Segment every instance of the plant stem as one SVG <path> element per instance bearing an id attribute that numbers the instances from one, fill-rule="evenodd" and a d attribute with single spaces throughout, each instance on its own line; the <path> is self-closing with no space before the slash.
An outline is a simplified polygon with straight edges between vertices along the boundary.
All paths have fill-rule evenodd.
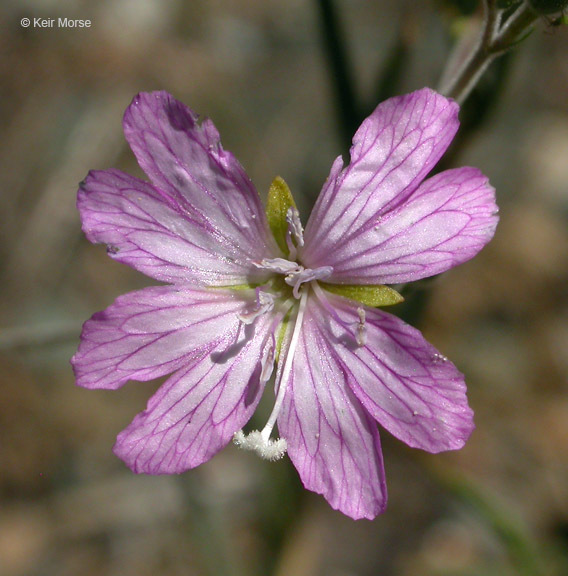
<path id="1" fill-rule="evenodd" d="M 493 60 L 497 57 L 513 47 L 526 36 L 530 27 L 538 17 L 525 1 L 508 18 L 504 19 L 504 11 L 497 8 L 496 0 L 484 0 L 484 24 L 479 40 L 474 50 L 455 75 L 445 85 L 441 87 L 440 92 L 462 104 Z"/>
<path id="2" fill-rule="evenodd" d="M 318 0 L 325 52 L 336 98 L 339 121 L 342 139 L 349 146 L 351 139 L 361 120 L 359 116 L 357 99 L 354 86 L 355 84 L 352 70 L 340 24 L 340 20 L 333 0 Z"/>

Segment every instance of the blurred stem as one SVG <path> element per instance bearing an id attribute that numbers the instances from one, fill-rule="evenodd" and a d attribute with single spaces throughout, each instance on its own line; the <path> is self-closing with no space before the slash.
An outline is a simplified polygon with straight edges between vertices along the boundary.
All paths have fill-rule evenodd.
<path id="1" fill-rule="evenodd" d="M 401 82 L 402 76 L 409 59 L 410 54 L 409 45 L 411 41 L 409 38 L 410 35 L 407 30 L 408 24 L 403 17 L 402 22 L 398 25 L 399 31 L 396 37 L 396 42 L 387 58 L 379 77 L 377 83 L 375 98 L 371 106 L 371 110 L 379 103 L 391 97 L 398 92 Z"/>
<path id="2" fill-rule="evenodd" d="M 29 347 L 47 346 L 64 342 L 75 340 L 80 330 L 80 325 L 76 322 L 67 322 L 62 320 L 58 322 L 26 326 L 0 327 L 0 351 L 5 351 Z"/>
<path id="3" fill-rule="evenodd" d="M 478 516 L 493 533 L 501 543 L 506 551 L 510 562 L 519 576 L 543 576 L 550 573 L 544 564 L 548 564 L 542 550 L 539 549 L 529 534 L 521 519 L 517 516 L 516 512 L 505 507 L 502 502 L 498 501 L 473 482 L 461 476 L 440 470 L 436 470 L 433 474 L 440 484 L 473 509 Z"/>
<path id="4" fill-rule="evenodd" d="M 354 88 L 355 84 L 343 36 L 340 27 L 338 14 L 333 0 L 317 0 L 320 15 L 325 53 L 327 59 L 335 95 L 341 133 L 342 142 L 350 142 L 353 134 L 356 130 L 360 121 L 357 101 Z"/>
<path id="5" fill-rule="evenodd" d="M 190 479 L 180 476 L 179 484 L 184 495 L 186 505 L 188 509 L 188 518 L 191 523 L 191 531 L 192 539 L 198 544 L 201 560 L 201 566 L 208 576 L 243 576 L 237 556 L 232 547 L 229 529 L 222 504 L 203 496 L 208 492 L 203 487 L 199 477 L 195 475 Z"/>
<path id="6" fill-rule="evenodd" d="M 498 9 L 497 0 L 484 0 L 483 4 L 484 12 L 484 21 L 482 31 L 476 47 L 455 74 L 441 86 L 440 93 L 452 98 L 461 103 L 465 100 L 493 60 L 513 47 L 523 40 L 529 32 L 532 25 L 538 17 L 526 2 L 522 3 L 510 16 L 506 18 L 506 10 Z"/>

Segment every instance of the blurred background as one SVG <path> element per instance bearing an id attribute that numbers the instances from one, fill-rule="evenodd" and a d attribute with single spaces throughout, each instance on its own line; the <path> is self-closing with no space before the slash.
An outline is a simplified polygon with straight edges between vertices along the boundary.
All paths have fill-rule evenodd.
<path id="1" fill-rule="evenodd" d="M 134 476 L 110 451 L 117 435 L 142 408 L 159 383 L 132 383 L 113 393 L 76 388 L 69 362 L 77 346 L 82 322 L 122 293 L 151 284 L 150 280 L 110 260 L 102 246 L 91 246 L 83 236 L 75 204 L 77 185 L 91 169 L 117 168 L 142 176 L 122 136 L 122 114 L 136 92 L 163 88 L 217 124 L 224 146 L 239 158 L 263 197 L 275 175 L 285 177 L 300 205 L 304 221 L 335 157 L 349 147 L 347 136 L 382 97 L 437 84 L 457 38 L 479 23 L 476 1 L 338 0 L 334 3 L 312 0 L 122 0 L 112 1 L 4 0 L 0 8 L 0 572 L 1 576 L 264 576 L 424 576 L 568 575 L 568 29 L 543 18 L 518 50 L 492 68 L 464 111 L 464 129 L 444 166 L 476 165 L 496 187 L 502 218 L 494 241 L 474 260 L 434 280 L 419 294 L 413 318 L 430 341 L 465 372 L 478 429 L 461 452 L 437 455 L 420 453 L 382 433 L 390 499 L 387 513 L 373 521 L 355 522 L 330 509 L 321 497 L 304 491 L 288 459 L 270 464 L 231 446 L 204 465 L 179 477 Z M 89 18 L 89 29 L 34 28 L 33 18 Z M 24 16 L 33 20 L 29 28 L 20 25 Z"/>

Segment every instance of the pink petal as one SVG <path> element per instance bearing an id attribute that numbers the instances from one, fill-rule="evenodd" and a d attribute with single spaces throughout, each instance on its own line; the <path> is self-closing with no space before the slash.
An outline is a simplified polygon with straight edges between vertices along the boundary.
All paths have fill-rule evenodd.
<path id="1" fill-rule="evenodd" d="M 236 337 L 224 338 L 211 353 L 195 360 L 172 376 L 149 401 L 147 409 L 136 416 L 132 422 L 118 437 L 114 449 L 115 453 L 136 473 L 157 474 L 181 473 L 208 460 L 226 445 L 250 418 L 257 405 L 265 385 L 262 367 L 274 344 L 272 333 L 274 321 L 269 314 L 258 318 L 254 324 L 242 325 Z"/>
<path id="2" fill-rule="evenodd" d="M 322 335 L 334 351 L 335 357 L 352 390 L 368 412 L 387 430 L 410 446 L 436 452 L 462 448 L 474 428 L 472 411 L 468 404 L 463 376 L 452 363 L 427 342 L 419 331 L 392 315 L 377 309 L 365 308 L 365 345 L 358 345 L 356 329 L 360 322 L 357 304 L 328 293 L 324 296 L 335 311 L 335 316 L 324 316 L 327 308 L 320 304 L 319 315 Z"/>
<path id="3" fill-rule="evenodd" d="M 164 91 L 138 94 L 125 113 L 123 122 L 125 135 L 140 165 L 153 184 L 213 235 L 219 234 L 254 259 L 260 259 L 277 249 L 269 233 L 265 215 L 259 196 L 243 168 L 232 154 L 222 148 L 219 135 L 213 123 L 208 118 L 199 124 L 197 115 L 189 108 Z"/>
<path id="4" fill-rule="evenodd" d="M 311 297 L 307 304 L 301 336 L 295 352 L 292 372 L 278 422 L 279 434 L 287 440 L 289 457 L 297 469 L 304 486 L 308 489 L 323 495 L 332 507 L 355 519 L 362 518 L 372 519 L 385 510 L 387 496 L 379 434 L 376 425 L 350 390 L 327 331 L 319 305 Z"/>
<path id="5" fill-rule="evenodd" d="M 204 223 L 190 211 L 145 182 L 116 170 L 90 172 L 79 191 L 77 204 L 82 218 L 84 232 L 90 241 L 105 243 L 109 246 L 108 253 L 114 259 L 127 264 L 149 276 L 165 282 L 191 282 L 203 285 L 232 285 L 261 279 L 260 271 L 249 261 L 263 245 L 259 237 L 254 247 L 213 228 L 210 224 Z M 257 256 L 264 253 L 262 248 Z"/>
<path id="6" fill-rule="evenodd" d="M 84 324 L 79 348 L 72 361 L 78 385 L 85 387 L 115 389 L 131 379 L 145 381 L 170 373 L 207 354 L 221 342 L 232 340 L 236 337 L 240 323 L 237 315 L 245 309 L 247 300 L 254 303 L 255 291 L 202 290 L 169 286 L 155 286 L 121 296 L 109 308 L 96 314 Z"/>
<path id="7" fill-rule="evenodd" d="M 335 269 L 328 281 L 340 283 L 378 283 L 382 284 L 408 282 L 438 274 L 470 259 L 478 253 L 493 237 L 498 220 L 494 189 L 488 184 L 487 178 L 476 169 L 470 167 L 445 171 L 425 181 L 404 203 L 378 217 L 372 216 L 365 225 L 345 238 L 344 244 L 335 248 L 325 262 Z"/>
<path id="8" fill-rule="evenodd" d="M 410 94 L 390 99 L 380 104 L 362 124 L 354 136 L 351 151 L 351 163 L 342 171 L 342 162 L 339 157 L 334 164 L 307 224 L 304 237 L 306 246 L 302 254 L 304 264 L 310 268 L 331 265 L 330 254 L 345 242 L 345 238 L 367 225 L 371 218 L 377 218 L 405 201 L 435 165 L 447 148 L 458 128 L 458 104 L 428 89 L 423 89 Z"/>

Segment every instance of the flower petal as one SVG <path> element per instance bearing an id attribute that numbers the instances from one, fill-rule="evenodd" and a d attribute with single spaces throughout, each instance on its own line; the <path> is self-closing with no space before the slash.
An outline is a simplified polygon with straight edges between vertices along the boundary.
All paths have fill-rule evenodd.
<path id="1" fill-rule="evenodd" d="M 467 402 L 466 387 L 463 376 L 453 364 L 424 339 L 421 333 L 395 316 L 373 308 L 364 308 L 364 345 L 360 345 L 361 321 L 360 306 L 331 294 L 325 294 L 323 304 L 320 296 L 320 310 L 314 316 L 320 324 L 320 332 L 334 350 L 340 368 L 354 393 L 369 413 L 392 434 L 412 447 L 435 452 L 462 448 L 473 430 L 473 413 Z"/>
<path id="2" fill-rule="evenodd" d="M 323 311 L 311 296 L 307 304 L 301 333 L 294 357 L 293 367 L 278 421 L 279 434 L 287 440 L 289 456 L 298 471 L 304 486 L 308 489 L 323 495 L 332 507 L 355 519 L 362 518 L 372 519 L 386 509 L 387 496 L 379 434 L 376 424 L 363 408 L 348 386 L 339 359 L 323 325 L 317 315 Z"/>
<path id="3" fill-rule="evenodd" d="M 254 248 L 247 244 L 237 244 L 241 240 L 226 236 L 202 221 L 187 209 L 145 182 L 116 170 L 90 172 L 80 188 L 77 203 L 86 236 L 93 243 L 107 243 L 109 255 L 114 259 L 131 266 L 149 276 L 164 282 L 189 282 L 202 285 L 231 285 L 259 281 L 263 275 L 251 262 L 251 257 L 262 243 L 259 238 Z M 265 254 L 261 249 L 258 256 Z"/>
<path id="4" fill-rule="evenodd" d="M 335 248 L 326 263 L 334 267 L 334 271 L 327 282 L 346 283 L 399 283 L 413 281 L 444 272 L 476 255 L 493 237 L 498 220 L 494 189 L 490 186 L 486 177 L 478 169 L 466 167 L 443 172 L 425 181 L 410 197 L 405 203 L 370 221 L 345 239 L 345 243 Z"/>
<path id="5" fill-rule="evenodd" d="M 78 385 L 90 388 L 116 389 L 130 379 L 145 381 L 170 373 L 205 355 L 221 342 L 235 338 L 239 328 L 238 314 L 246 308 L 247 300 L 254 305 L 255 290 L 230 291 L 218 289 L 212 290 L 201 290 L 168 286 L 155 286 L 121 296 L 109 308 L 96 314 L 84 324 L 79 348 L 72 361 Z"/>
<path id="6" fill-rule="evenodd" d="M 312 268 L 333 264 L 331 256 L 336 248 L 344 243 L 346 238 L 375 219 L 404 202 L 435 165 L 447 148 L 458 128 L 458 104 L 428 89 L 423 89 L 410 94 L 390 99 L 380 104 L 362 124 L 354 136 L 351 151 L 351 163 L 342 171 L 341 157 L 336 160 L 308 221 L 304 236 L 306 246 L 302 254 L 305 265 Z"/>
<path id="7" fill-rule="evenodd" d="M 201 225 L 209 234 L 220 237 L 220 242 L 238 248 L 252 259 L 260 259 L 274 253 L 275 245 L 269 232 L 267 222 L 259 196 L 243 168 L 231 153 L 223 149 L 217 130 L 211 120 L 206 119 L 199 123 L 197 114 L 166 92 L 139 93 L 125 112 L 123 124 L 125 135 L 140 165 L 154 185 Z"/>
<path id="8" fill-rule="evenodd" d="M 223 338 L 212 353 L 192 361 L 169 378 L 149 401 L 147 409 L 136 416 L 130 425 L 118 436 L 114 451 L 135 473 L 158 474 L 181 473 L 208 460 L 230 442 L 234 434 L 246 424 L 257 405 L 265 385 L 265 373 L 263 366 L 274 350 L 273 318 L 268 314 L 258 318 L 254 324 L 241 325 L 237 337 Z"/>

